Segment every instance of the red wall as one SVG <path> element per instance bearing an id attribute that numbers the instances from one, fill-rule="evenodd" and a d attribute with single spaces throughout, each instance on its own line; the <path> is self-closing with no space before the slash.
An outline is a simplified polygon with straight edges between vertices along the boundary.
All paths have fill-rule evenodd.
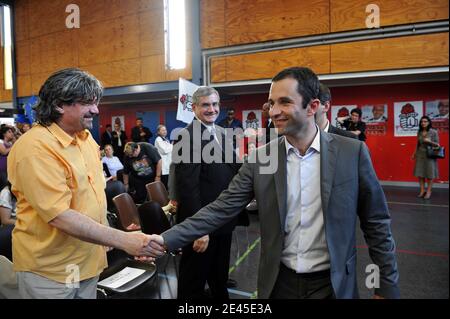
<path id="1" fill-rule="evenodd" d="M 410 159 L 416 145 L 416 137 L 394 137 L 394 102 L 411 101 L 427 101 L 448 98 L 448 81 L 443 82 L 434 82 L 399 84 L 391 84 L 364 86 L 342 87 L 331 88 L 333 100 L 332 105 L 350 105 L 355 104 L 359 106 L 374 104 L 388 104 L 388 120 L 386 136 L 368 136 L 366 143 L 370 150 L 374 166 L 379 179 L 384 181 L 414 182 L 418 180 L 413 176 L 414 161 Z M 121 108 L 106 106 L 100 106 L 100 131 L 103 132 L 106 124 L 110 123 L 112 115 L 125 115 L 126 132 L 129 137 L 132 129 L 135 124 L 136 112 L 143 111 L 160 111 L 162 124 L 164 120 L 164 112 L 170 110 L 176 110 L 176 104 L 168 105 L 156 105 Z M 222 100 L 222 110 L 233 106 L 236 111 L 236 117 L 242 120 L 242 110 L 260 109 L 263 103 L 267 101 L 268 94 L 238 95 L 232 100 Z M 440 179 L 436 182 L 449 183 L 449 162 L 447 153 L 446 159 L 438 160 L 439 165 Z M 440 133 L 440 144 L 446 147 L 448 152 L 449 137 L 448 133 Z"/>

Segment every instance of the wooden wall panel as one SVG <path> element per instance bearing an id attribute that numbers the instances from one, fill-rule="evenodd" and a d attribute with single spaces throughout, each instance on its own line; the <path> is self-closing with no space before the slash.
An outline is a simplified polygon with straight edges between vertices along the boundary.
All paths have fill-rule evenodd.
<path id="1" fill-rule="evenodd" d="M 160 10 L 151 10 L 139 14 L 139 18 L 140 40 L 140 56 L 143 57 L 143 56 L 156 55 L 164 54 L 164 45 L 165 47 L 164 38 L 164 17 Z"/>
<path id="2" fill-rule="evenodd" d="M 131 59 L 139 57 L 139 15 L 132 15 L 130 16 L 120 17 L 114 20 L 109 20 L 104 23 L 100 23 L 92 24 L 80 29 L 80 35 L 79 62 L 81 66 L 103 63 L 126 59 Z"/>
<path id="3" fill-rule="evenodd" d="M 285 0 L 281 2 L 278 0 L 261 0 L 257 1 L 237 0 L 226 0 L 226 7 L 225 24 L 227 45 L 232 45 L 257 42 L 309 35 L 328 33 L 330 31 L 329 20 L 329 0 Z"/>
<path id="4" fill-rule="evenodd" d="M 379 0 L 372 3 L 379 5 L 380 11 L 380 27 L 394 25 L 438 20 L 449 19 L 449 0 Z M 370 2 L 366 0 L 330 0 L 331 32 L 334 32 L 366 28 L 366 17 L 370 14 L 366 12 L 366 7 Z"/>
<path id="5" fill-rule="evenodd" d="M 227 57 L 216 57 L 218 58 L 213 58 L 211 61 L 211 81 L 214 82 L 225 82 L 226 80 L 227 61 Z"/>
<path id="6" fill-rule="evenodd" d="M 29 13 L 28 15 L 29 7 L 29 0 L 15 0 L 15 18 L 14 23 L 15 35 L 16 41 L 20 41 L 24 40 L 29 39 Z"/>
<path id="7" fill-rule="evenodd" d="M 200 11 L 201 39 L 201 46 L 205 48 L 222 47 L 226 45 L 226 41 L 225 18 L 225 0 L 201 0 L 200 3 L 201 7 Z"/>
<path id="8" fill-rule="evenodd" d="M 106 87 L 124 86 L 138 84 L 160 82 L 175 80 L 180 76 L 188 79 L 192 78 L 192 71 L 190 47 L 191 21 L 187 19 L 188 50 L 187 54 L 188 64 L 185 70 L 171 71 L 165 69 L 164 57 L 163 0 L 79 0 L 75 2 L 71 0 L 17 0 L 15 12 L 16 29 L 18 33 L 16 41 L 16 49 L 18 97 L 37 94 L 44 81 L 52 73 L 62 68 L 77 67 L 88 70 L 100 79 Z M 65 20 L 69 13 L 64 12 L 69 3 L 76 3 L 80 8 L 81 29 L 66 29 Z"/>
<path id="9" fill-rule="evenodd" d="M 128 59 L 130 60 L 125 60 L 105 63 L 101 64 L 85 66 L 84 69 L 96 76 L 103 84 L 106 87 L 111 87 L 128 85 L 133 84 L 139 84 L 140 80 L 140 59 Z"/>
<path id="10" fill-rule="evenodd" d="M 449 42 L 448 33 L 440 33 L 437 34 L 413 36 L 357 42 L 338 44 L 331 46 L 331 73 L 364 71 L 420 67 L 443 66 L 448 66 L 449 62 Z"/>
<path id="11" fill-rule="evenodd" d="M 26 96 L 30 95 L 31 89 L 31 75 L 18 75 L 16 79 L 17 79 L 17 95 L 20 96 Z"/>
<path id="12" fill-rule="evenodd" d="M 66 30 L 66 24 L 65 24 L 68 13 L 65 12 L 66 6 L 73 2 L 69 0 L 30 0 L 28 12 L 29 16 L 29 33 L 31 38 L 37 37 L 53 33 L 58 31 L 62 31 Z"/>
<path id="13" fill-rule="evenodd" d="M 226 72 L 225 81 L 236 81 L 262 79 L 271 78 L 280 71 L 285 68 L 293 66 L 304 66 L 312 68 L 318 74 L 326 74 L 330 73 L 330 49 L 328 45 L 320 46 L 281 50 L 267 52 L 226 57 Z M 219 66 L 218 73 L 222 67 L 221 63 L 213 63 L 213 66 Z M 212 72 L 214 75 L 215 71 L 213 68 Z"/>
<path id="14" fill-rule="evenodd" d="M 16 64 L 16 74 L 18 75 L 22 75 L 29 74 L 30 72 L 31 61 L 30 42 L 29 40 L 25 40 L 21 41 L 17 41 L 15 46 L 16 56 L 17 57 Z"/>

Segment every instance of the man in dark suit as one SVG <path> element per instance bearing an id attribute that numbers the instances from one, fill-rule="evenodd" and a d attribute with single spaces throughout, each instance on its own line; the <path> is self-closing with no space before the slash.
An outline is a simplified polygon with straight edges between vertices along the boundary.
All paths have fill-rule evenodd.
<path id="1" fill-rule="evenodd" d="M 315 124 L 314 115 L 320 107 L 318 77 L 309 68 L 290 68 L 282 71 L 273 78 L 269 96 L 271 107 L 270 114 L 277 129 L 283 136 L 256 150 L 253 157 L 244 163 L 238 174 L 217 200 L 202 209 L 194 216 L 157 237 L 158 243 L 171 250 L 184 245 L 192 239 L 213 231 L 233 218 L 254 196 L 260 204 L 259 211 L 261 234 L 261 253 L 258 280 L 258 298 L 358 298 L 356 275 L 356 225 L 358 217 L 373 262 L 379 270 L 379 277 L 375 287 L 375 298 L 399 298 L 397 264 L 395 254 L 395 246 L 390 227 L 390 218 L 384 194 L 375 174 L 367 148 L 363 142 L 323 132 Z M 270 152 L 269 162 L 265 155 Z"/>
<path id="2" fill-rule="evenodd" d="M 144 142 L 148 143 L 150 139 L 153 135 L 149 129 L 148 127 L 143 126 L 143 119 L 139 117 L 139 118 L 136 119 L 136 126 L 132 128 L 132 141 L 136 143 L 140 142 Z"/>
<path id="3" fill-rule="evenodd" d="M 193 109 L 195 116 L 193 122 L 180 132 L 178 141 L 174 146 L 172 158 L 175 163 L 175 184 L 178 204 L 177 211 L 177 222 L 181 222 L 194 214 L 203 207 L 214 201 L 228 185 L 239 169 L 239 165 L 233 157 L 235 156 L 232 144 L 224 137 L 224 129 L 214 124 L 219 114 L 219 106 L 220 100 L 218 92 L 214 89 L 209 87 L 200 87 L 193 95 Z M 236 223 L 236 218 L 231 218 L 228 222 L 213 231 L 203 234 L 185 243 L 180 263 L 178 283 L 178 299 L 205 298 L 205 284 L 207 281 L 213 298 L 218 299 L 228 299 L 227 283 L 229 267 L 232 232 Z M 229 154 L 233 159 L 225 164 L 225 160 Z"/>
<path id="4" fill-rule="evenodd" d="M 112 144 L 112 126 L 109 124 L 107 124 L 105 130 L 106 131 L 102 134 L 101 141 L 101 147 L 103 148 L 105 145 Z"/>
<path id="5" fill-rule="evenodd" d="M 315 116 L 316 123 L 320 129 L 326 132 L 343 136 L 356 139 L 356 135 L 331 125 L 327 117 L 327 114 L 330 109 L 331 105 L 331 93 L 328 87 L 321 83 L 320 84 L 319 93 L 319 97 L 320 105 L 318 110 Z"/>

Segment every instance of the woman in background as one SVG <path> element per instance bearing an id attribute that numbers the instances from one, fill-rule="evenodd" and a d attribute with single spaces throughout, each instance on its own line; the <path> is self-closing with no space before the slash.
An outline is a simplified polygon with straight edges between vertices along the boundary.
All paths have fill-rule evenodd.
<path id="1" fill-rule="evenodd" d="M 162 173 L 161 180 L 166 188 L 168 190 L 168 182 L 169 170 L 171 161 L 171 155 L 173 146 L 168 138 L 167 140 L 167 128 L 163 125 L 159 125 L 157 128 L 157 137 L 155 140 L 155 147 L 157 148 L 162 160 Z"/>
<path id="2" fill-rule="evenodd" d="M 105 156 L 102 157 L 102 162 L 106 165 L 111 176 L 112 181 L 113 180 L 117 180 L 117 173 L 119 170 L 123 170 L 124 167 L 118 157 L 112 155 L 114 154 L 114 153 L 112 145 L 108 144 L 104 146 L 104 150 Z"/>
<path id="3" fill-rule="evenodd" d="M 438 178 L 438 168 L 436 159 L 428 158 L 427 155 L 427 146 L 438 147 L 439 145 L 439 139 L 438 132 L 432 128 L 432 122 L 428 116 L 423 116 L 420 120 L 419 128 L 417 136 L 418 139 L 416 149 L 412 157 L 415 161 L 414 176 L 418 177 L 420 186 L 420 192 L 418 196 L 420 198 L 429 199 L 431 196 L 433 180 L 434 179 Z M 427 187 L 425 191 L 425 183 L 427 183 Z"/>

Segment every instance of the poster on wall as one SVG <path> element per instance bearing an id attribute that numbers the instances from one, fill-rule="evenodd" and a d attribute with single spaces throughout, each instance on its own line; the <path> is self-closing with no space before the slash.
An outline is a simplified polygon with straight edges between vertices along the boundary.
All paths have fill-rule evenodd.
<path id="1" fill-rule="evenodd" d="M 115 124 L 119 124 L 121 128 L 122 131 L 125 131 L 125 118 L 122 114 L 121 116 L 112 116 L 112 127 L 114 131 Z"/>
<path id="2" fill-rule="evenodd" d="M 420 119 L 423 115 L 423 101 L 413 101 L 409 102 L 394 102 L 394 136 L 416 136 L 419 128 L 419 123 Z"/>
<path id="3" fill-rule="evenodd" d="M 355 108 L 357 108 L 357 105 L 333 105 L 331 108 L 331 124 L 334 126 L 339 128 L 344 129 L 340 123 L 337 120 L 338 117 L 345 117 L 350 116 L 350 111 Z"/>
<path id="4" fill-rule="evenodd" d="M 425 113 L 431 119 L 433 128 L 437 129 L 441 132 L 449 132 L 449 99 L 442 99 L 440 100 L 430 101 L 426 102 Z"/>
<path id="5" fill-rule="evenodd" d="M 387 123 L 388 118 L 387 114 L 387 104 L 376 104 L 372 105 L 365 105 L 361 107 L 362 113 L 362 121 L 366 123 L 366 135 L 375 135 L 379 136 L 382 135 L 386 135 Z"/>

